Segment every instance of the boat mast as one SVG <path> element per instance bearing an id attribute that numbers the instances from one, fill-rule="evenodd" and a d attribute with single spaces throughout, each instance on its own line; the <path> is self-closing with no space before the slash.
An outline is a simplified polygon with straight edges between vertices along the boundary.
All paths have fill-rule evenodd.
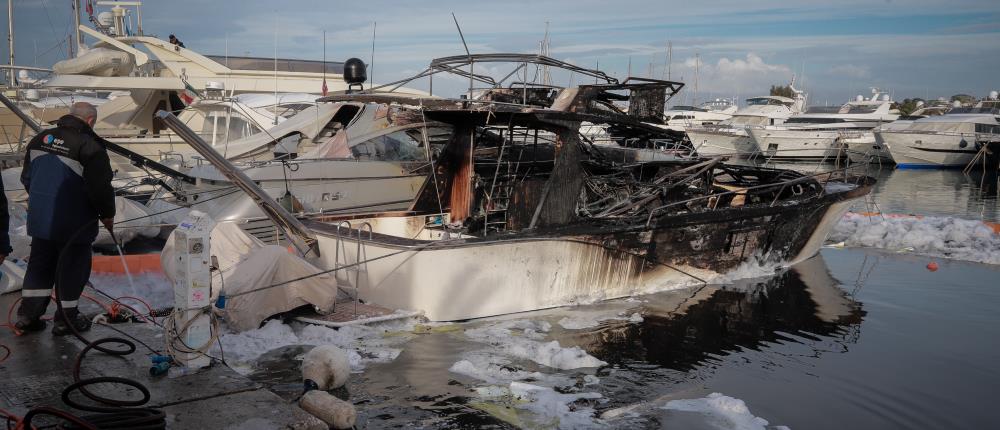
<path id="1" fill-rule="evenodd" d="M 13 88 L 17 85 L 15 72 L 13 68 L 15 64 L 14 41 L 13 5 L 13 0 L 8 0 L 8 36 L 9 58 L 9 64 L 11 68 L 8 73 L 9 75 L 9 86 Z"/>
<path id="2" fill-rule="evenodd" d="M 81 24 L 80 17 L 80 0 L 72 0 L 72 6 L 74 14 L 74 21 L 75 25 L 74 30 L 75 34 L 75 38 L 74 42 L 76 46 L 76 51 L 78 54 L 82 52 L 82 48 L 83 44 L 82 35 L 79 29 Z"/>

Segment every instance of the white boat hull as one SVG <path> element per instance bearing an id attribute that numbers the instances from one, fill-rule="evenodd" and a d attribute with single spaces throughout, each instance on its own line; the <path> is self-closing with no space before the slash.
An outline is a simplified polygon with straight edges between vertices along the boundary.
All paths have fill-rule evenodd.
<path id="1" fill-rule="evenodd" d="M 837 130 L 791 130 L 769 129 L 754 129 L 749 131 L 764 158 L 770 160 L 796 160 L 819 161 L 833 161 L 843 155 L 837 141 L 839 134 Z"/>
<path id="2" fill-rule="evenodd" d="M 975 135 L 951 134 L 919 133 L 890 131 L 883 131 L 876 134 L 878 139 L 895 160 L 897 167 L 904 168 L 954 168 L 965 167 L 976 156 Z"/>
<path id="3" fill-rule="evenodd" d="M 693 146 L 699 154 L 708 156 L 719 155 L 731 155 L 741 158 L 748 158 L 758 151 L 757 147 L 745 129 L 727 129 L 723 128 L 718 130 L 696 130 L 688 129 L 687 134 Z"/>

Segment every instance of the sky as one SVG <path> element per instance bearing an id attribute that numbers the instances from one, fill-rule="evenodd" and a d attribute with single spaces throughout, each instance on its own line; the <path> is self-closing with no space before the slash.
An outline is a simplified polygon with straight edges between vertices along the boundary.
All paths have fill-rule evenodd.
<path id="1" fill-rule="evenodd" d="M 810 105 L 841 104 L 876 87 L 890 92 L 897 101 L 910 97 L 933 98 L 963 93 L 981 97 L 1000 86 L 1000 0 L 814 0 L 598 1 L 586 0 L 564 1 L 380 1 L 354 2 L 310 0 L 147 0 L 142 6 L 144 32 L 164 38 L 172 32 L 198 53 L 273 57 L 275 49 L 282 58 L 323 59 L 323 35 L 326 31 L 326 55 L 329 60 L 357 57 L 370 62 L 374 30 L 374 67 L 369 73 L 378 82 L 396 80 L 422 71 L 432 58 L 466 53 L 451 14 L 456 15 L 471 53 L 510 52 L 537 53 L 547 25 L 550 37 L 549 56 L 585 67 L 597 67 L 620 79 L 630 75 L 683 81 L 687 87 L 671 102 L 685 104 L 723 97 L 745 98 L 766 93 L 772 84 L 786 84 L 796 75 L 796 86 L 808 93 Z M 45 67 L 67 57 L 66 38 L 72 28 L 71 0 L 14 0 L 16 64 Z M 458 95 L 466 83 L 435 79 L 435 94 L 451 91 Z M 557 85 L 580 77 L 556 74 Z M 672 60 L 667 68 L 667 44 L 672 45 Z"/>

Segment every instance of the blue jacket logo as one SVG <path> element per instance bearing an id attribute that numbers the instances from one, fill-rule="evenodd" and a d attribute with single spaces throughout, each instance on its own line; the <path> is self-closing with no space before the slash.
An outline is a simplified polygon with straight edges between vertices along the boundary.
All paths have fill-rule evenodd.
<path id="1" fill-rule="evenodd" d="M 51 144 L 55 141 L 55 137 L 53 135 L 49 134 L 50 135 L 46 135 L 43 140 L 45 144 Z"/>

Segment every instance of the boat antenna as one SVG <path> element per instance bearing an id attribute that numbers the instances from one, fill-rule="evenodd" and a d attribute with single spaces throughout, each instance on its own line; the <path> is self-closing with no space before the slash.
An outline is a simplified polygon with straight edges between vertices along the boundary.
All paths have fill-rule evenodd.
<path id="1" fill-rule="evenodd" d="M 375 42 L 377 25 L 377 21 L 373 21 L 372 44 L 369 70 L 370 77 L 373 87 L 375 81 L 374 66 L 375 46 Z"/>
<path id="2" fill-rule="evenodd" d="M 277 58 L 278 29 L 278 23 L 277 12 L 275 15 L 274 48 L 274 100 L 273 125 L 278 125 L 278 95 Z"/>
<path id="3" fill-rule="evenodd" d="M 666 79 L 671 80 L 672 56 L 672 42 L 668 40 L 667 49 L 667 56 L 665 70 Z"/>
<path id="4" fill-rule="evenodd" d="M 326 77 L 327 66 L 326 51 L 326 30 L 323 30 L 323 72 L 322 95 L 327 96 L 328 91 Z"/>
<path id="5" fill-rule="evenodd" d="M 9 63 L 12 68 L 8 71 L 9 77 L 9 85 L 13 88 L 17 84 L 15 71 L 13 67 L 15 64 L 14 41 L 14 32 L 13 9 L 13 0 L 8 0 L 8 36 L 9 58 Z"/>
<path id="6" fill-rule="evenodd" d="M 470 69 L 469 84 L 468 97 L 471 101 L 472 98 L 473 84 L 473 67 L 474 67 L 470 51 L 466 42 L 464 35 L 455 15 L 453 11 L 451 14 L 452 16 L 461 40 L 470 62 Z"/>

